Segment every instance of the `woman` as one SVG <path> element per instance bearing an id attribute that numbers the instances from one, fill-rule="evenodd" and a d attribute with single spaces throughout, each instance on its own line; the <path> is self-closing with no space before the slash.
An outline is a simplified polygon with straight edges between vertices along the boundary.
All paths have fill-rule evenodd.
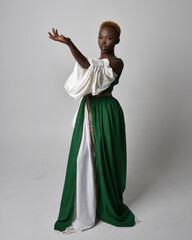
<path id="1" fill-rule="evenodd" d="M 128 207 L 123 202 L 123 193 L 125 189 L 126 181 L 126 166 L 127 162 L 126 155 L 126 142 L 124 116 L 122 109 L 118 101 L 111 95 L 114 85 L 118 84 L 124 65 L 122 60 L 116 57 L 114 51 L 115 45 L 120 42 L 120 29 L 119 25 L 111 21 L 105 21 L 100 26 L 98 38 L 98 43 L 101 51 L 99 59 L 95 58 L 87 58 L 79 51 L 70 38 L 58 34 L 57 30 L 52 29 L 53 35 L 49 32 L 49 38 L 66 44 L 69 48 L 76 61 L 74 69 L 72 73 L 66 81 L 64 86 L 66 90 L 75 100 L 79 100 L 80 104 L 73 121 L 74 128 L 69 155 L 63 191 L 58 219 L 55 224 L 54 229 L 68 233 L 74 232 L 79 230 L 83 231 L 94 226 L 97 218 L 103 221 L 116 226 L 134 226 L 137 221 L 134 215 Z"/>

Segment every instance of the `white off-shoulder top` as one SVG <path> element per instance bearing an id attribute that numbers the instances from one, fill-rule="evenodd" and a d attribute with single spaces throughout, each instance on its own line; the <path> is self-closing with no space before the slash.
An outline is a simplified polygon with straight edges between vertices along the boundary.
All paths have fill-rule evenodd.
<path id="1" fill-rule="evenodd" d="M 97 95 L 101 92 L 108 88 L 113 81 L 114 81 L 117 76 L 117 75 L 113 70 L 110 65 L 109 59 L 107 58 L 100 59 L 94 58 L 88 57 L 90 58 L 87 58 L 90 64 L 89 68 L 82 68 L 80 64 L 76 61 L 75 66 L 72 73 L 67 80 L 64 85 L 65 90 L 67 91 L 70 96 L 77 100 L 81 99 L 84 96 L 90 93 L 92 93 L 92 95 Z"/>

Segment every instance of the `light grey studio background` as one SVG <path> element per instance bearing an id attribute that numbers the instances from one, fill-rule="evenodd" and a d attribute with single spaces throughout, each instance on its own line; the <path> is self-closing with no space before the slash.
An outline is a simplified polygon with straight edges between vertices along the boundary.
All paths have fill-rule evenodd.
<path id="1" fill-rule="evenodd" d="M 101 239 L 105 233 L 105 239 L 136 239 L 157 240 L 161 239 L 187 240 L 191 239 L 192 211 L 191 202 L 192 198 L 191 187 L 192 177 L 191 173 L 192 141 L 192 110 L 191 106 L 192 96 L 192 44 L 192 2 L 185 0 L 124 0 L 113 1 L 99 0 L 95 1 L 85 0 L 77 1 L 54 0 L 28 1 L 24 0 L 10 1 L 0 0 L 0 25 L 1 29 L 0 46 L 0 71 L 0 99 L 1 115 L 0 134 L 1 138 L 0 175 L 1 199 L 0 210 L 0 237 L 5 240 L 16 239 L 24 240 L 45 239 Z M 142 222 L 133 228 L 116 227 L 100 221 L 93 229 L 84 232 L 76 233 L 67 236 L 52 229 L 58 214 L 72 132 L 71 122 L 78 105 L 67 93 L 63 87 L 64 83 L 73 70 L 75 62 L 67 46 L 49 39 L 48 34 L 52 27 L 57 28 L 60 34 L 70 37 L 76 45 L 85 56 L 100 57 L 100 53 L 97 41 L 97 37 L 100 23 L 106 20 L 116 21 L 122 28 L 121 41 L 116 47 L 116 55 L 124 60 L 125 66 L 119 84 L 115 88 L 113 94 L 119 101 L 123 109 L 126 123 L 128 159 L 127 172 L 127 187 L 124 193 L 124 201 Z"/>

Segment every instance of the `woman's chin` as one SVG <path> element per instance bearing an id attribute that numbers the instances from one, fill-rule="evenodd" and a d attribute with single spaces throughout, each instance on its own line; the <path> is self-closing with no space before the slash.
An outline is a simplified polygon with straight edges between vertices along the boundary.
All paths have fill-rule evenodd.
<path id="1" fill-rule="evenodd" d="M 101 52 L 107 53 L 108 52 L 107 49 L 105 49 L 101 48 Z"/>

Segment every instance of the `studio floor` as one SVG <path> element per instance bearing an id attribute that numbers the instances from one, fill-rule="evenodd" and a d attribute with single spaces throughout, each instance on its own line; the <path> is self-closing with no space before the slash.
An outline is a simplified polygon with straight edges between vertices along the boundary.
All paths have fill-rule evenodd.
<path id="1" fill-rule="evenodd" d="M 1 225 L 1 239 L 9 240 L 14 239 L 25 240 L 44 239 L 48 240 L 63 239 L 99 239 L 122 240 L 126 239 L 136 240 L 140 239 L 151 240 L 190 240 L 192 235 L 191 192 L 191 167 L 190 154 L 188 158 L 180 153 L 170 156 L 171 159 L 162 159 L 162 163 L 169 162 L 165 168 L 155 169 L 153 164 L 142 169 L 135 170 L 131 168 L 131 163 L 128 164 L 127 187 L 124 193 L 124 201 L 135 214 L 141 222 L 133 227 L 116 227 L 104 222 L 100 220 L 94 228 L 81 232 L 72 233 L 67 235 L 53 229 L 58 213 L 60 201 L 64 180 L 66 163 L 62 162 L 63 154 L 68 151 L 68 147 L 59 153 L 47 154 L 53 152 L 49 148 L 46 152 L 47 146 L 39 142 L 28 144 L 23 152 L 18 152 L 14 151 L 4 152 L 3 165 L 1 169 L 1 197 L 0 211 Z"/>

